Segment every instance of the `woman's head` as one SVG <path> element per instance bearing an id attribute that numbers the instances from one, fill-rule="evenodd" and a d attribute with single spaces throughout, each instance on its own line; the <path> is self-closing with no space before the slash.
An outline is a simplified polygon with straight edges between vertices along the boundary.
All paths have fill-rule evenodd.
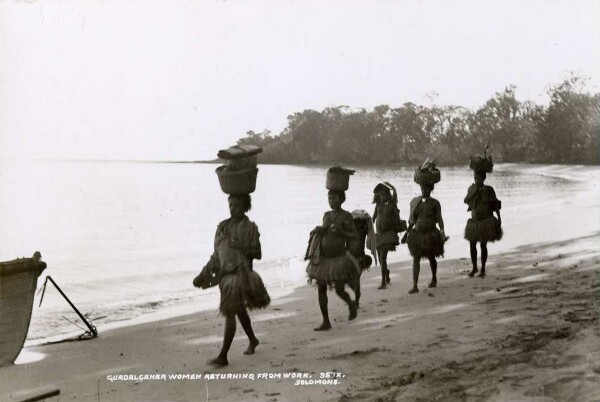
<path id="1" fill-rule="evenodd" d="M 474 180 L 476 184 L 483 184 L 486 178 L 486 172 L 476 171 L 474 173 Z"/>
<path id="2" fill-rule="evenodd" d="M 429 197 L 434 188 L 434 184 L 433 183 L 429 183 L 427 184 L 421 185 L 421 193 L 423 197 Z"/>
<path id="3" fill-rule="evenodd" d="M 346 199 L 344 191 L 330 190 L 328 193 L 328 198 L 329 204 L 332 209 L 336 209 L 340 208 L 343 203 Z"/>
<path id="4" fill-rule="evenodd" d="M 374 193 L 373 203 L 381 204 L 382 203 L 386 203 L 392 201 L 396 202 L 396 192 L 394 187 L 390 183 L 386 182 L 381 183 L 377 184 L 373 191 Z"/>
<path id="5" fill-rule="evenodd" d="M 245 213 L 251 209 L 251 198 L 249 194 L 231 194 L 228 198 L 229 204 L 229 208 L 231 216 L 237 218 L 241 218 Z"/>
<path id="6" fill-rule="evenodd" d="M 381 186 L 376 189 L 374 196 L 374 203 L 385 203 L 391 200 L 392 196 L 390 191 L 387 187 Z"/>

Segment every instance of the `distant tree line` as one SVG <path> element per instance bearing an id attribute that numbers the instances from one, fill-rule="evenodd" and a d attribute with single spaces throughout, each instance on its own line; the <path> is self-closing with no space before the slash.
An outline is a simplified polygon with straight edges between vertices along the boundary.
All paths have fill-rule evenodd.
<path id="1" fill-rule="evenodd" d="M 510 86 L 497 93 L 475 112 L 460 106 L 422 106 L 407 102 L 396 109 L 384 104 L 370 111 L 365 109 L 352 110 L 344 106 L 326 108 L 321 111 L 307 110 L 288 116 L 288 126 L 276 137 L 266 130 L 259 133 L 251 131 L 237 143 L 261 145 L 265 150 L 260 156 L 261 162 L 274 163 L 411 164 L 422 162 L 428 156 L 437 156 L 440 163 L 448 165 L 467 163 L 470 154 L 481 154 L 487 143 L 491 144 L 491 154 L 497 162 L 559 163 L 572 164 L 600 164 L 600 94 L 585 91 L 586 79 L 572 75 L 561 83 L 548 88 L 550 103 L 545 107 L 530 101 L 520 102 L 515 97 L 516 87 Z"/>

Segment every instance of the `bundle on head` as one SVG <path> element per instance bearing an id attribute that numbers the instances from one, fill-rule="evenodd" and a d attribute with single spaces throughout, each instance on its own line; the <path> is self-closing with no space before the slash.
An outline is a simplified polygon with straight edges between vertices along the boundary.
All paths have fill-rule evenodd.
<path id="1" fill-rule="evenodd" d="M 328 190 L 341 191 L 346 191 L 349 186 L 349 179 L 350 175 L 354 174 L 355 170 L 346 169 L 340 166 L 334 166 L 329 169 L 327 173 L 326 183 L 326 187 Z"/>
<path id="2" fill-rule="evenodd" d="M 257 155 L 262 152 L 262 147 L 251 145 L 237 145 L 226 149 L 220 150 L 217 155 L 220 159 L 224 159 L 227 170 L 238 170 L 256 168 L 257 164 Z"/>
<path id="3" fill-rule="evenodd" d="M 257 154 L 263 151 L 261 147 L 252 145 L 237 145 L 218 152 L 218 157 L 225 160 L 225 164 L 217 168 L 216 171 L 222 191 L 227 194 L 248 194 L 255 191 L 258 170 L 257 165 Z"/>
<path id="4" fill-rule="evenodd" d="M 478 155 L 477 154 L 474 158 L 471 154 L 470 159 L 470 167 L 473 171 L 481 173 L 491 173 L 493 169 L 493 164 L 491 156 L 487 156 L 487 151 L 489 147 L 489 144 L 487 144 L 484 150 L 484 156 Z"/>
<path id="5" fill-rule="evenodd" d="M 414 176 L 414 180 L 416 184 L 423 185 L 427 185 L 434 184 L 440 181 L 441 175 L 439 169 L 435 167 L 436 163 L 435 157 L 432 161 L 428 157 L 422 165 L 418 167 L 415 171 Z"/>
<path id="6" fill-rule="evenodd" d="M 234 159 L 225 159 L 225 166 L 230 170 L 238 170 L 256 168 L 257 166 L 257 155 L 252 155 L 252 156 Z"/>

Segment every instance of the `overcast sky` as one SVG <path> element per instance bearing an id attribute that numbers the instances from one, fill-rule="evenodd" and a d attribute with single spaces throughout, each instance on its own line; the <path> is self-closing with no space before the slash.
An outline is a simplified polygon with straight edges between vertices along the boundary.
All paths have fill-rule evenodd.
<path id="1" fill-rule="evenodd" d="M 546 85 L 560 82 L 569 71 L 592 77 L 591 88 L 598 91 L 600 64 L 600 2 L 596 0 L 445 1 L 256 1 L 123 1 L 0 1 L 0 158 L 197 160 L 215 157 L 218 149 L 232 144 L 248 130 L 280 132 L 286 125 L 289 113 L 340 105 L 371 108 L 382 103 L 397 107 L 407 101 L 428 105 L 427 93 L 438 92 L 436 103 L 477 107 L 509 84 L 516 84 L 519 98 L 544 103 Z"/>

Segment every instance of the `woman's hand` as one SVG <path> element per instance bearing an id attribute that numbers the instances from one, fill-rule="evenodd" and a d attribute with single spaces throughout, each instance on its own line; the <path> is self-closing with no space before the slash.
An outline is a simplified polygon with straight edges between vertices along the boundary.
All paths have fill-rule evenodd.
<path id="1" fill-rule="evenodd" d="M 330 227 L 332 233 L 345 239 L 352 239 L 356 237 L 355 233 L 350 232 L 344 230 L 338 226 L 337 226 L 333 223 Z"/>
<path id="2" fill-rule="evenodd" d="M 469 188 L 468 189 L 467 195 L 464 200 L 465 203 L 469 203 L 475 196 L 479 190 L 479 189 L 476 184 L 471 184 Z"/>
<path id="3" fill-rule="evenodd" d="M 444 229 L 442 229 L 440 230 L 441 236 L 444 242 L 446 242 L 449 238 L 450 237 L 446 236 Z"/>

